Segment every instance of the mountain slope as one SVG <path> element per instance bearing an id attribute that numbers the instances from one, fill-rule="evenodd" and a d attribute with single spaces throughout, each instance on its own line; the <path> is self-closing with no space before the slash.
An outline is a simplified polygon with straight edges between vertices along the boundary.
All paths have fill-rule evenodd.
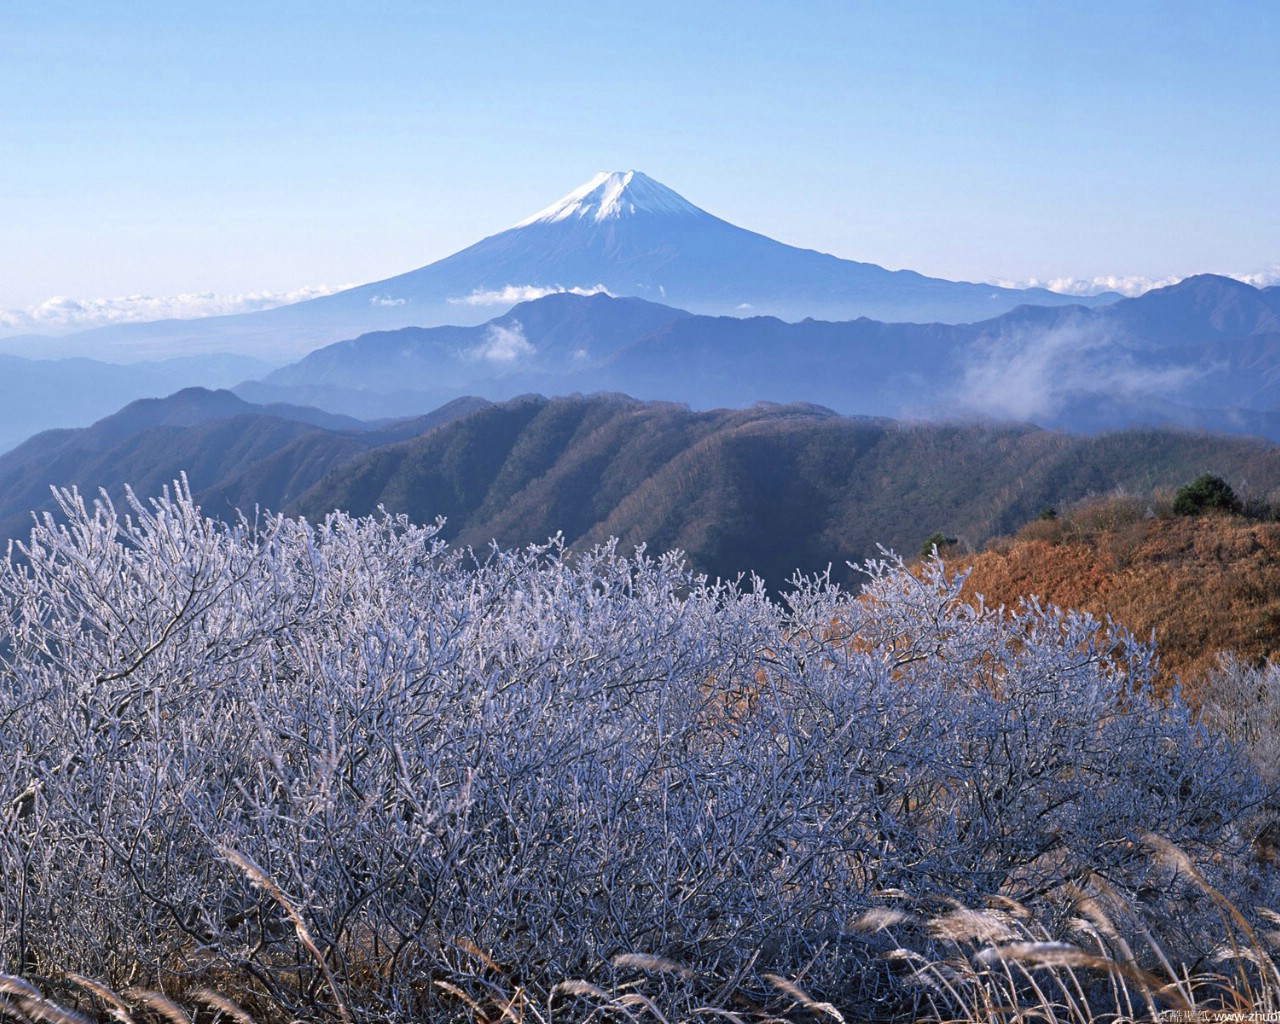
<path id="1" fill-rule="evenodd" d="M 613 299 L 601 294 L 589 296 L 558 294 L 515 305 L 508 313 L 477 326 L 414 327 L 370 334 L 328 346 L 267 375 L 262 382 L 277 386 L 341 386 L 380 391 L 442 389 L 507 375 L 514 371 L 564 375 L 616 353 L 620 348 L 673 321 L 691 315 L 681 310 L 637 299 Z"/>
<path id="2" fill-rule="evenodd" d="M 118 499 L 126 482 L 145 497 L 184 471 L 207 511 L 222 515 L 259 506 L 318 519 L 336 508 L 367 515 L 381 506 L 423 522 L 446 515 L 445 538 L 483 550 L 494 538 L 505 547 L 543 541 L 558 532 L 578 548 L 617 536 L 626 547 L 644 542 L 653 550 L 684 549 L 697 568 L 725 578 L 754 570 L 779 589 L 797 568 L 811 573 L 833 565 L 837 580 L 857 583 L 845 564 L 876 555 L 880 543 L 911 554 L 937 530 L 975 545 L 1012 530 L 1043 508 L 1120 487 L 1135 491 L 1180 484 L 1209 468 L 1260 494 L 1280 486 L 1280 450 L 1252 440 L 1152 431 L 1075 437 L 1022 426 L 904 424 L 882 419 L 850 418 L 807 404 L 694 412 L 683 406 L 607 395 L 549 400 L 535 395 L 495 405 L 465 399 L 422 419 L 364 431 L 336 430 L 240 408 L 226 395 L 185 393 L 89 429 L 50 436 L 41 459 L 0 456 L 0 536 L 21 537 L 30 523 L 28 509 L 50 509 L 49 484 L 75 484 L 91 496 L 102 486 Z"/>
<path id="3" fill-rule="evenodd" d="M 362 431 L 370 429 L 370 425 L 355 419 L 308 407 L 279 403 L 267 406 L 254 405 L 241 399 L 229 391 L 191 387 L 174 393 L 163 399 L 139 399 L 85 428 L 52 430 L 35 435 L 0 458 L 0 465 L 10 467 L 18 465 L 46 463 L 66 452 L 101 452 L 152 427 L 184 427 L 241 416 L 264 415 L 330 430 Z"/>
<path id="4" fill-rule="evenodd" d="M 0 508 L 0 537 L 22 537 L 31 524 L 30 510 L 52 510 L 50 485 L 74 485 L 91 498 L 104 486 L 117 502 L 123 498 L 123 485 L 128 484 L 141 496 L 153 495 L 184 472 L 196 484 L 220 480 L 224 475 L 245 464 L 271 455 L 300 437 L 320 430 L 312 425 L 265 416 L 236 416 L 186 426 L 156 425 L 119 440 L 106 449 L 80 448 L 70 439 L 45 461 L 13 463 L 0 457 L 0 488 L 5 496 Z M 209 502 L 209 511 L 215 513 L 232 511 L 224 502 Z M 344 453 L 350 455 L 364 449 L 357 442 Z"/>
<path id="5" fill-rule="evenodd" d="M 716 218 L 639 171 L 602 173 L 546 210 L 430 266 L 311 302 L 318 308 L 347 309 L 364 304 L 396 302 L 421 309 L 446 297 L 466 301 L 490 293 L 501 296 L 508 288 L 604 288 L 617 295 L 636 296 L 712 314 L 738 314 L 747 310 L 790 318 L 867 316 L 916 322 L 981 320 L 1027 302 L 1058 305 L 1079 301 L 1041 289 L 1019 290 L 929 278 L 909 270 L 894 271 L 787 245 Z"/>
<path id="6" fill-rule="evenodd" d="M 1107 310 L 1107 319 L 1132 335 L 1161 345 L 1188 344 L 1258 335 L 1280 335 L 1280 288 L 1258 289 L 1245 283 L 1217 275 L 1203 274 L 1187 278 L 1175 285 L 1151 291 L 1135 298 L 1118 301 Z"/>
<path id="7" fill-rule="evenodd" d="M 198 384 L 212 388 L 227 387 L 245 379 L 269 371 L 271 364 L 243 356 L 215 356 L 171 359 L 122 365 L 84 358 L 42 359 L 0 355 L 0 453 L 42 430 L 85 426 L 138 398 L 164 396 L 177 389 Z"/>
<path id="8" fill-rule="evenodd" d="M 20 537 L 30 524 L 30 512 L 54 509 L 49 486 L 76 486 L 91 497 L 103 486 L 119 501 L 126 483 L 143 496 L 155 493 L 185 472 L 211 513 L 228 514 L 239 508 L 250 511 L 257 505 L 276 510 L 308 489 L 322 476 L 350 457 L 445 424 L 486 404 L 476 399 L 461 400 L 426 417 L 377 426 L 311 409 L 281 405 L 265 407 L 247 403 L 229 392 L 190 388 L 159 400 L 140 400 L 86 428 L 43 432 L 0 458 L 0 538 Z"/>

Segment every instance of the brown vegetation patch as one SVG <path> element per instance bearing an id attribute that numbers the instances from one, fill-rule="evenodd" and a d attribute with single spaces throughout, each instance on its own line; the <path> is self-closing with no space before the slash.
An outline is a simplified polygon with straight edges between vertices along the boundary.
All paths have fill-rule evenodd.
<path id="1" fill-rule="evenodd" d="M 1280 524 L 1251 522 L 1242 518 L 1215 517 L 1132 520 L 1099 530 L 1082 530 L 1054 521 L 1033 522 L 1013 540 L 962 560 L 971 571 L 965 593 L 984 595 L 988 604 L 1013 606 L 1026 596 L 1112 618 L 1142 639 L 1154 634 L 1161 653 L 1162 681 L 1169 687 L 1177 676 L 1191 698 L 1221 651 L 1233 651 L 1246 662 L 1260 663 L 1280 653 Z"/>

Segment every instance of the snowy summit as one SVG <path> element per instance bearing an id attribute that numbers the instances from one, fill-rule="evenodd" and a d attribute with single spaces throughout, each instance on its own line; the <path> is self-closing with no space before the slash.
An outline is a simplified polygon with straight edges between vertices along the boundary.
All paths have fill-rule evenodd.
<path id="1" fill-rule="evenodd" d="M 548 224 L 574 219 L 602 222 L 640 213 L 683 214 L 702 214 L 700 210 L 677 193 L 641 172 L 630 170 L 623 172 L 602 172 L 552 205 L 514 226 L 519 228 L 541 223 Z"/>

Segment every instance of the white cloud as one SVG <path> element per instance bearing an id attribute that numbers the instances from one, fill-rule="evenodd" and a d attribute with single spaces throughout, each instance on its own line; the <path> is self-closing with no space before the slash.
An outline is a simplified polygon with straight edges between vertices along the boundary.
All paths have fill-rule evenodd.
<path id="1" fill-rule="evenodd" d="M 1030 278 L 1023 280 L 1000 280 L 991 282 L 1001 287 L 1021 289 L 1030 288 L 1040 288 L 1066 295 L 1088 296 L 1111 291 L 1130 297 L 1136 296 L 1154 288 L 1166 287 L 1177 283 L 1181 278 L 1176 276 L 1160 279 L 1155 279 L 1139 276 L 1116 276 L 1112 275 L 1089 278 L 1063 277 L 1050 279 Z"/>
<path id="2" fill-rule="evenodd" d="M 325 285 L 305 287 L 290 291 L 260 291 L 237 294 L 222 294 L 213 292 L 189 293 L 165 297 L 138 295 L 109 298 L 79 299 L 59 295 L 26 309 L 0 310 L 0 333 L 10 334 L 27 332 L 60 334 L 107 325 L 145 322 L 167 319 L 186 319 L 257 311 L 331 294 L 353 286 L 348 284 L 335 287 Z"/>
<path id="3" fill-rule="evenodd" d="M 548 287 L 529 285 L 507 285 L 501 289 L 491 290 L 478 290 L 465 297 L 450 298 L 446 301 L 452 304 L 479 306 L 509 306 L 520 302 L 531 301 L 553 294 L 567 293 L 584 296 L 599 294 L 611 295 L 607 288 L 600 283 L 591 288 L 578 287 L 566 288 L 560 286 Z"/>
<path id="4" fill-rule="evenodd" d="M 1258 288 L 1280 285 L 1280 262 L 1258 272 L 1239 274 L 1230 274 L 1229 276 Z"/>
<path id="5" fill-rule="evenodd" d="M 1062 294 L 1086 296 L 1111 291 L 1130 297 L 1137 296 L 1154 289 L 1171 286 L 1184 279 L 1181 275 L 1153 278 L 1137 275 L 1123 276 L 1105 275 L 1091 278 L 1063 277 L 1047 279 L 1031 278 L 1023 280 L 998 280 L 990 283 L 1009 288 L 1042 288 Z M 1212 271 L 1259 288 L 1280 284 L 1280 263 L 1259 270 L 1250 272 L 1224 272 Z"/>
<path id="6" fill-rule="evenodd" d="M 481 343 L 465 353 L 469 358 L 480 359 L 499 364 L 510 364 L 521 358 L 532 356 L 536 351 L 536 347 L 525 338 L 521 324 L 515 322 L 513 327 L 506 327 L 494 324 L 488 328 Z"/>
<path id="7" fill-rule="evenodd" d="M 388 296 L 375 295 L 371 297 L 370 301 L 371 305 L 381 307 L 389 307 L 402 306 L 406 304 L 408 300 L 401 298 L 395 298 Z"/>

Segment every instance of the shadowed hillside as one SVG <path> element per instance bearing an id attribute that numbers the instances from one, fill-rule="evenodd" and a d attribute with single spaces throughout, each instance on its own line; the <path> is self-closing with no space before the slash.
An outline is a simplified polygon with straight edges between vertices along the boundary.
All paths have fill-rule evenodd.
<path id="1" fill-rule="evenodd" d="M 161 399 L 141 399 L 86 428 L 45 431 L 0 456 L 0 539 L 24 537 L 31 527 L 31 513 L 54 510 L 50 486 L 76 486 L 91 496 L 104 487 L 119 501 L 127 484 L 140 493 L 157 493 L 183 473 L 199 487 L 201 499 L 211 514 L 232 515 L 237 508 L 251 514 L 255 506 L 276 510 L 298 496 L 336 465 L 371 448 L 422 433 L 487 403 L 477 399 L 459 399 L 427 415 L 379 426 L 309 408 L 278 404 L 263 406 L 245 402 L 229 392 L 190 388 Z"/>

